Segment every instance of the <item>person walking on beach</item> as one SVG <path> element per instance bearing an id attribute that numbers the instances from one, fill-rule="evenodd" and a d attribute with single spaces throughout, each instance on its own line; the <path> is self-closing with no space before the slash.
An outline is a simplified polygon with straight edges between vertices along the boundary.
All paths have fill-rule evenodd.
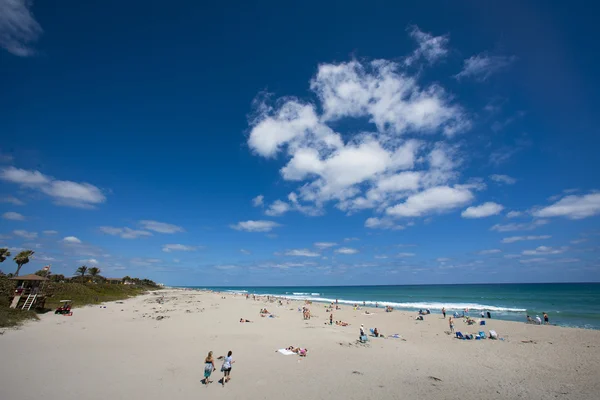
<path id="1" fill-rule="evenodd" d="M 329 318 L 330 322 L 330 325 L 334 324 L 333 323 L 333 314 L 331 313 Z"/>
<path id="2" fill-rule="evenodd" d="M 449 326 L 451 335 L 453 332 L 454 334 L 454 327 L 453 318 L 451 317 L 449 317 Z"/>
<path id="3" fill-rule="evenodd" d="M 224 373 L 224 376 L 222 380 L 222 385 L 224 386 L 226 382 L 230 381 L 230 375 L 232 367 L 232 365 L 234 362 L 232 359 L 232 351 L 229 351 L 227 355 L 224 360 L 222 368 L 221 368 Z"/>
<path id="4" fill-rule="evenodd" d="M 549 319 L 548 314 L 544 312 L 543 314 L 544 322 L 545 325 L 549 325 Z"/>
<path id="5" fill-rule="evenodd" d="M 446 310 L 444 306 L 442 309 L 443 318 L 445 319 L 446 317 Z"/>
<path id="6" fill-rule="evenodd" d="M 210 380 L 210 376 L 215 367 L 214 364 L 213 352 L 209 351 L 208 355 L 205 360 L 204 379 L 205 386 L 206 385 L 213 382 Z"/>

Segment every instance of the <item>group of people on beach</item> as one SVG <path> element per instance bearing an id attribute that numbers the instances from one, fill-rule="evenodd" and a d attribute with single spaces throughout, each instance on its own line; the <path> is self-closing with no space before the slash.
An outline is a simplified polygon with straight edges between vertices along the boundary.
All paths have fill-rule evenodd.
<path id="1" fill-rule="evenodd" d="M 532 319 L 530 315 L 527 315 L 527 323 L 532 324 L 542 325 L 542 320 L 539 315 L 536 315 L 535 319 Z M 543 313 L 544 325 L 549 325 L 549 318 L 547 313 L 545 312 Z"/>
<path id="2" fill-rule="evenodd" d="M 230 350 L 227 354 L 227 356 L 221 356 L 216 359 L 222 359 L 223 363 L 221 367 L 221 371 L 225 374 L 224 375 L 221 381 L 223 386 L 230 380 L 230 376 L 232 368 L 232 364 L 236 362 L 232 358 L 232 351 Z M 213 351 L 210 351 L 205 359 L 204 378 L 204 384 L 207 385 L 214 382 L 210 380 L 211 373 L 215 370 L 215 360 L 213 356 Z"/>

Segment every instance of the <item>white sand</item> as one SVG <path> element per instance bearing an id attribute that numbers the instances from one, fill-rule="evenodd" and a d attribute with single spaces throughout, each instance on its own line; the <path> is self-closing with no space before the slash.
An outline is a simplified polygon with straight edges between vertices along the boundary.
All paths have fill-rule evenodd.
<path id="1" fill-rule="evenodd" d="M 329 317 L 322 304 L 314 303 L 311 307 L 313 318 L 305 322 L 297 309 L 299 301 L 283 307 L 229 295 L 223 300 L 219 294 L 190 291 L 163 290 L 166 302 L 161 308 L 156 302 L 157 293 L 128 300 L 123 304 L 107 303 L 105 309 L 98 306 L 76 309 L 72 317 L 48 314 L 18 330 L 7 330 L 0 338 L 0 400 L 158 399 L 183 400 L 201 397 L 251 399 L 478 399 L 600 399 L 600 331 L 574 329 L 490 320 L 485 328 L 495 330 L 506 340 L 462 341 L 446 335 L 447 323 L 440 315 L 428 315 L 423 322 L 414 321 L 414 313 L 370 309 L 375 315 L 365 316 L 349 307 L 334 313 L 334 320 L 343 320 L 353 324 L 348 327 L 324 325 Z M 210 349 L 220 356 L 232 349 L 235 362 L 230 382 L 223 387 L 216 382 L 221 378 L 220 361 L 212 377 L 215 382 L 207 387 L 201 383 L 204 357 Z M 361 322 L 366 328 L 377 327 L 385 334 L 399 333 L 406 340 L 371 338 L 369 347 L 355 345 Z M 308 357 L 284 356 L 276 351 L 291 345 L 309 348 Z M 475 333 L 480 326 L 470 328 L 460 320 L 455 323 L 458 330 Z M 279 318 L 260 318 L 258 311 L 265 306 Z M 251 324 L 238 322 L 241 317 L 256 321 Z"/>

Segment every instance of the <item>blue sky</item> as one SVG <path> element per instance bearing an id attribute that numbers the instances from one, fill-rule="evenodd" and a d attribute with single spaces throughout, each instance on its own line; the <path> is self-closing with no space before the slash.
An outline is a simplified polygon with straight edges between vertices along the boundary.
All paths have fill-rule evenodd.
<path id="1" fill-rule="evenodd" d="M 599 33 L 593 15 L 581 2 L 550 6 L 548 2 L 439 2 L 407 5 L 396 2 L 302 2 L 284 6 L 279 2 L 220 6 L 188 1 L 172 5 L 157 1 L 28 2 L 23 0 L 0 0 L 0 215 L 0 244 L 15 253 L 23 247 L 35 250 L 35 259 L 22 270 L 25 274 L 51 263 L 53 272 L 71 275 L 79 265 L 99 266 L 106 277 L 139 276 L 174 285 L 315 285 L 578 281 L 600 280 L 598 117 L 600 60 L 593 49 Z M 13 273 L 14 263 L 7 259 L 0 268 Z"/>

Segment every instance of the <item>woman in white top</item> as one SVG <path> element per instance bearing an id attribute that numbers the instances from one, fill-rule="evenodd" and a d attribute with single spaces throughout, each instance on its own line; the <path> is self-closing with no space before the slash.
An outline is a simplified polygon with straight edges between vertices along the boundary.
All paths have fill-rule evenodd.
<path id="1" fill-rule="evenodd" d="M 223 385 L 230 380 L 230 375 L 232 367 L 232 365 L 234 362 L 232 359 L 232 351 L 229 351 L 227 355 L 224 360 L 224 362 L 222 368 L 223 373 L 224 371 L 224 376 L 222 382 Z"/>

